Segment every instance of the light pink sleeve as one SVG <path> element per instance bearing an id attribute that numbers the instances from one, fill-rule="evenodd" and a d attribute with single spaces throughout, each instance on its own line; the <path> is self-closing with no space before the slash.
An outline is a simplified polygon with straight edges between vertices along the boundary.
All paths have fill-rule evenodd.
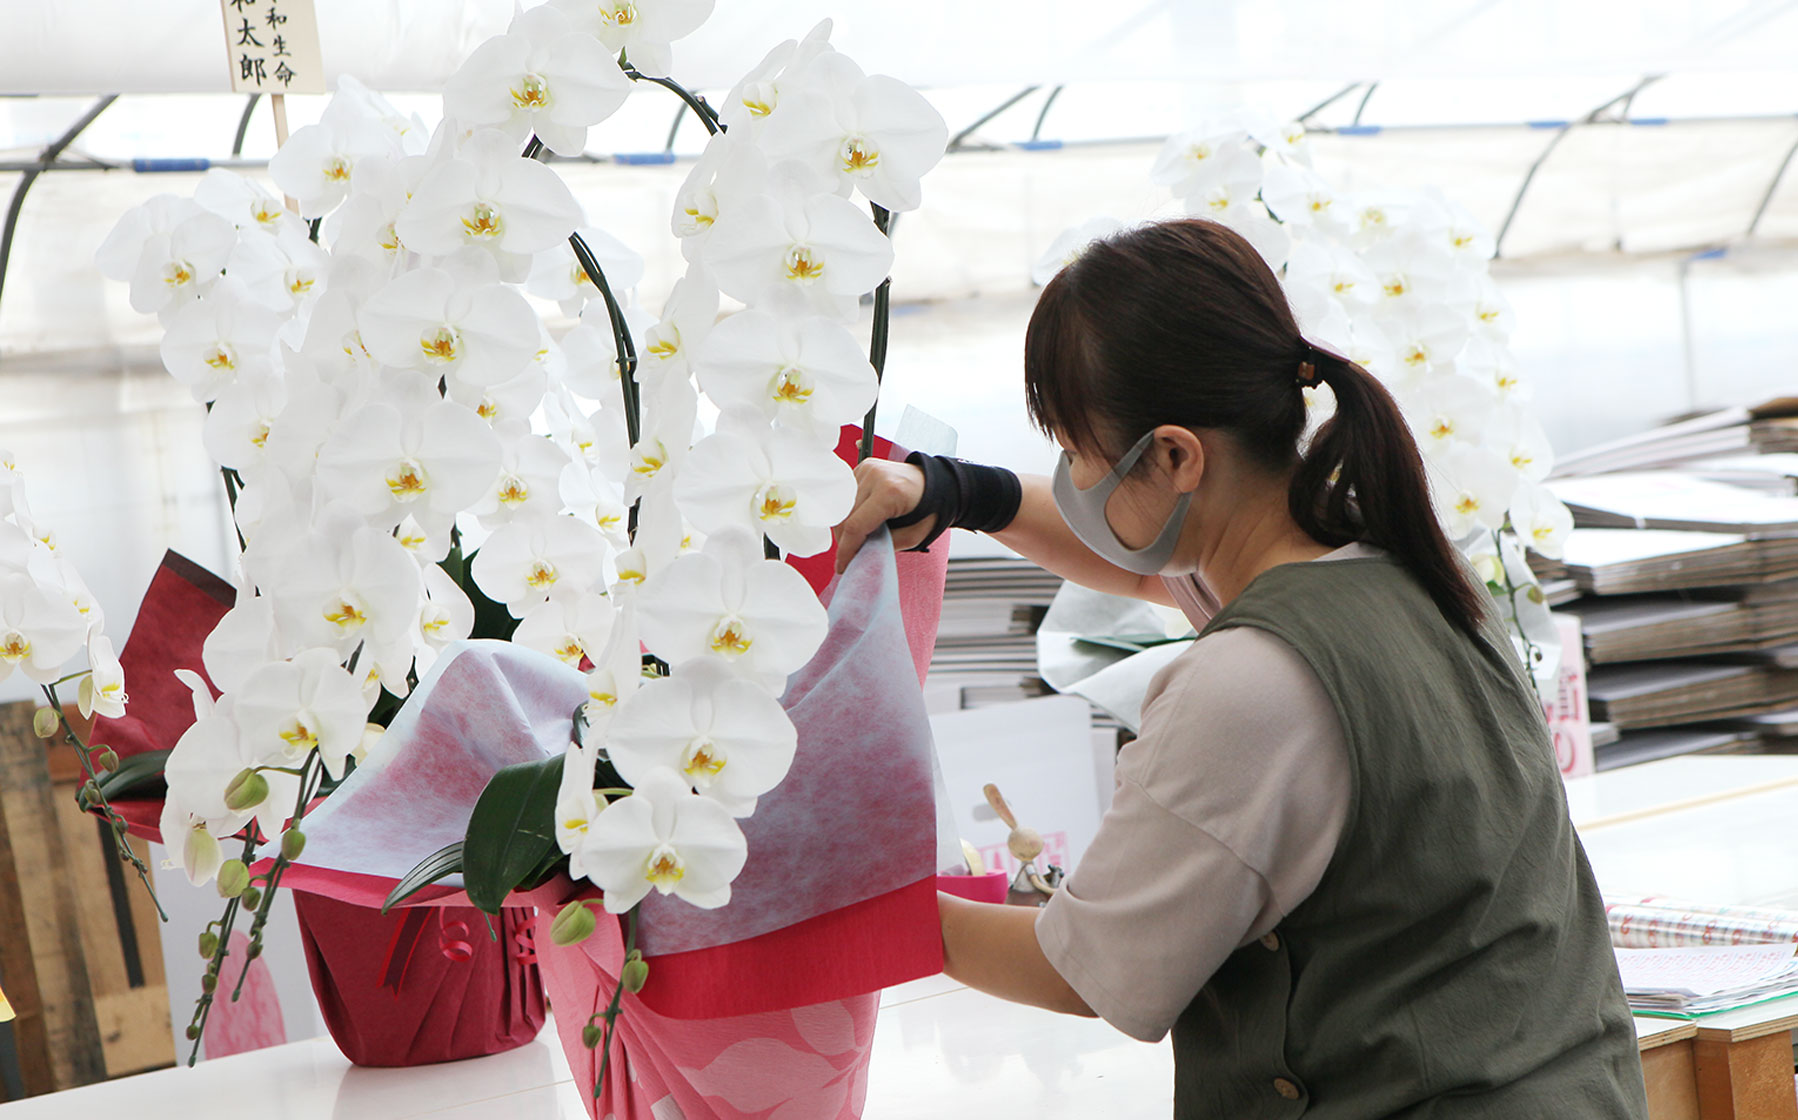
<path id="1" fill-rule="evenodd" d="M 1098 1014 L 1130 1036 L 1149 1041 L 1161 1038 L 1220 964 L 1236 949 L 1268 933 L 1316 887 L 1335 851 L 1350 803 L 1349 761 L 1338 718 L 1314 673 L 1292 649 L 1265 631 L 1237 627 L 1208 636 L 1159 673 L 1148 694 L 1141 737 L 1119 753 L 1115 798 L 1089 850 L 1036 920 L 1037 939 L 1049 961 Z"/>
<path id="2" fill-rule="evenodd" d="M 1209 587 L 1196 572 L 1178 575 L 1166 575 L 1161 577 L 1165 587 L 1174 601 L 1197 631 L 1202 631 L 1221 607 L 1220 602 Z"/>

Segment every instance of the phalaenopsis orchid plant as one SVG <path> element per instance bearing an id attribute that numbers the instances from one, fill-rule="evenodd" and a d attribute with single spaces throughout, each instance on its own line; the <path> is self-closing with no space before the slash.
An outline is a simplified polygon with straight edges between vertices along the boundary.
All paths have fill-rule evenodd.
<path id="1" fill-rule="evenodd" d="M 726 905 L 747 853 L 739 822 L 785 777 L 795 753 L 795 728 L 776 698 L 825 637 L 827 615 L 801 575 L 778 558 L 820 553 L 855 496 L 852 469 L 833 452 L 843 424 L 871 421 L 884 353 L 893 216 L 920 204 L 919 180 L 944 154 L 946 125 L 921 95 L 895 79 L 868 75 L 829 44 L 829 24 L 777 47 L 715 108 L 670 77 L 672 44 L 701 26 L 712 0 L 557 1 L 524 10 L 448 79 L 435 130 L 346 77 L 318 123 L 296 130 L 268 165 L 274 188 L 215 169 L 190 198 L 158 197 L 125 215 L 98 254 L 106 275 L 130 284 L 133 307 L 162 318 L 164 364 L 206 407 L 205 442 L 223 473 L 242 547 L 236 604 L 205 642 L 206 679 L 189 672 L 197 718 L 167 759 L 162 837 L 195 884 L 216 880 L 227 909 L 201 940 L 210 962 L 189 1037 L 199 1039 L 234 921 L 248 909 L 253 956 L 284 868 L 303 851 L 306 807 L 353 768 L 447 645 L 468 637 L 509 639 L 584 670 L 591 688 L 565 755 L 530 773 L 500 772 L 477 807 L 463 849 L 428 860 L 389 900 L 452 871 L 464 871 L 471 901 L 495 910 L 507 892 L 562 871 L 600 887 L 605 910 L 625 916 L 652 890 L 710 909 Z M 644 83 L 680 97 L 712 135 L 680 191 L 670 225 L 689 266 L 656 317 L 633 300 L 644 262 L 586 213 L 547 158 L 581 154 L 588 135 Z M 578 941 L 595 927 L 590 903 L 574 902 L 555 921 L 558 942 Z M 484 823 L 523 807 L 543 820 L 525 835 Z M 871 355 L 852 332 L 868 294 L 877 293 Z M 580 321 L 557 339 L 526 293 Z M 619 989 L 641 987 L 647 968 L 634 952 Z M 476 866 L 527 869 L 479 882 Z M 475 848 L 509 847 L 505 859 L 476 859 Z M 535 835 L 544 858 L 516 858 Z M 86 632 L 70 617 L 55 640 Z"/>
<path id="2" fill-rule="evenodd" d="M 1449 538 L 1457 542 L 1502 608 L 1539 687 L 1551 685 L 1558 668 L 1558 638 L 1541 590 L 1524 556 L 1526 548 L 1557 559 L 1573 523 L 1570 513 L 1543 484 L 1554 463 L 1546 434 L 1527 406 L 1530 393 L 1508 346 L 1515 315 L 1489 272 L 1495 240 L 1465 209 L 1434 190 L 1339 191 L 1315 169 L 1304 125 L 1230 112 L 1167 141 L 1150 172 L 1155 182 L 1171 189 L 1190 215 L 1223 223 L 1246 237 L 1281 279 L 1306 339 L 1361 364 L 1392 391 L 1410 423 L 1433 484 L 1436 508 Z M 1123 223 L 1102 217 L 1063 233 L 1036 267 L 1036 279 L 1043 283 L 1092 240 L 1120 229 Z M 1313 431 L 1335 407 L 1330 389 L 1305 388 Z"/>

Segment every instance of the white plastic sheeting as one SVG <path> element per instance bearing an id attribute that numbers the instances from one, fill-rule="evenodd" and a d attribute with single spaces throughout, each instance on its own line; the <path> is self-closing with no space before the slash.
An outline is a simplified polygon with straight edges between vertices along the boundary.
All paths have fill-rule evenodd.
<path id="1" fill-rule="evenodd" d="M 774 41 L 799 34 L 823 15 L 837 18 L 839 44 L 872 71 L 892 73 L 913 84 L 940 86 L 969 82 L 1063 83 L 1124 76 L 1222 82 L 1250 79 L 1523 76 L 1788 68 L 1798 49 L 1798 11 L 1782 0 L 1155 0 L 1097 4 L 1089 0 L 722 0 L 707 26 L 679 46 L 680 73 L 695 86 L 729 86 Z M 214 92 L 228 88 L 216 0 L 85 0 L 78 4 L 6 0 L 0 7 L 0 93 Z M 434 90 L 474 44 L 501 27 L 512 11 L 512 0 L 317 0 L 321 44 L 328 71 L 354 73 L 376 89 Z"/>

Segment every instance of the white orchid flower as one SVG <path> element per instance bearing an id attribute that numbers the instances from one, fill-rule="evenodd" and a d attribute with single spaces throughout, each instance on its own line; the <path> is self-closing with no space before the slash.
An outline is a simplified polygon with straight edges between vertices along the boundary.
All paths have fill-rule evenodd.
<path id="1" fill-rule="evenodd" d="M 1484 448 L 1458 441 L 1430 457 L 1433 495 L 1437 511 L 1451 540 L 1461 540 L 1476 529 L 1497 530 L 1503 526 L 1519 476 L 1501 457 Z"/>
<path id="2" fill-rule="evenodd" d="M 623 52 L 632 66 L 648 76 L 667 77 L 672 64 L 671 44 L 698 29 L 711 14 L 715 0 L 552 0 L 554 5 L 570 15 L 576 29 L 597 39 L 613 52 Z"/>
<path id="3" fill-rule="evenodd" d="M 641 352 L 640 377 L 647 382 L 658 382 L 669 377 L 684 378 L 692 371 L 694 355 L 703 347 L 717 320 L 720 301 L 719 290 L 703 266 L 695 265 L 675 284 L 663 308 L 663 318 L 645 333 Z"/>
<path id="4" fill-rule="evenodd" d="M 1496 403 L 1490 391 L 1471 379 L 1459 376 L 1445 376 L 1428 381 L 1403 397 L 1404 410 L 1420 449 L 1425 455 L 1435 455 L 1455 442 L 1478 444 L 1483 442 Z"/>
<path id="5" fill-rule="evenodd" d="M 251 470 L 263 461 L 271 433 L 288 405 L 288 394 L 285 379 L 271 372 L 243 374 L 221 388 L 203 422 L 202 440 L 209 455 L 220 465 L 243 471 Z"/>
<path id="6" fill-rule="evenodd" d="M 87 621 L 60 588 L 48 587 L 26 574 L 0 570 L 0 681 L 9 677 L 15 668 L 38 684 L 48 684 L 60 677 L 62 665 L 80 649 L 90 633 Z"/>
<path id="7" fill-rule="evenodd" d="M 318 454 L 318 484 L 333 497 L 347 503 L 361 515 L 381 524 L 395 525 L 408 514 L 429 532 L 446 524 L 481 496 L 492 484 L 501 462 L 501 444 L 491 427 L 469 408 L 431 395 L 428 403 L 412 400 L 376 400 L 344 418 Z"/>
<path id="8" fill-rule="evenodd" d="M 408 203 L 414 186 L 413 174 L 421 176 L 430 164 L 423 159 L 398 159 L 391 156 L 368 156 L 356 163 L 347 199 L 324 220 L 323 231 L 334 257 L 357 256 L 388 272 L 400 263 L 406 250 L 395 229 L 396 220 Z"/>
<path id="9" fill-rule="evenodd" d="M 255 300 L 241 281 L 229 276 L 218 282 L 204 299 L 192 301 L 174 312 L 160 346 L 162 362 L 172 376 L 188 388 L 196 401 L 213 401 L 223 389 L 239 377 L 269 373 L 272 368 L 272 346 L 280 322 L 275 313 Z"/>
<path id="10" fill-rule="evenodd" d="M 579 668 L 584 660 L 597 664 L 610 636 L 616 613 L 610 597 L 592 590 L 565 590 L 527 609 L 511 639 L 515 643 L 554 656 L 566 664 Z"/>
<path id="11" fill-rule="evenodd" d="M 1247 146 L 1248 133 L 1240 128 L 1228 128 L 1224 130 L 1204 129 L 1171 136 L 1159 152 L 1150 173 L 1152 181 L 1170 188 L 1174 195 L 1189 199 L 1202 194 L 1220 183 L 1259 184 L 1261 176 L 1259 160 Z"/>
<path id="12" fill-rule="evenodd" d="M 1497 410 L 1491 432 L 1486 442 L 1502 453 L 1522 478 L 1530 482 L 1540 482 L 1546 479 L 1552 470 L 1554 462 L 1552 447 L 1540 422 L 1533 414 L 1519 407 L 1511 406 Z"/>
<path id="13" fill-rule="evenodd" d="M 559 592 L 584 592 L 600 586 L 604 572 L 605 544 L 597 529 L 579 518 L 560 516 L 517 519 L 497 528 L 474 556 L 470 571 L 480 589 L 493 601 L 505 603 L 514 617 L 523 618 L 530 608 Z"/>
<path id="14" fill-rule="evenodd" d="M 531 362 L 518 374 L 504 381 L 484 387 L 473 385 L 462 379 L 452 379 L 448 384 L 448 398 L 473 412 L 491 427 L 509 421 L 528 421 L 542 403 L 550 383 L 549 375 L 541 362 Z"/>
<path id="15" fill-rule="evenodd" d="M 1479 335 L 1501 345 L 1508 340 L 1515 324 L 1515 315 L 1510 303 L 1489 274 L 1482 274 L 1475 285 L 1471 310 L 1474 331 Z"/>
<path id="16" fill-rule="evenodd" d="M 569 462 L 566 452 L 549 437 L 532 434 L 524 421 L 510 420 L 493 427 L 502 444 L 498 474 L 485 494 L 468 508 L 484 525 L 491 527 L 519 517 L 553 516 L 561 511 L 559 484 L 562 472 Z"/>
<path id="17" fill-rule="evenodd" d="M 653 889 L 707 910 L 724 906 L 730 900 L 731 884 L 747 860 L 747 843 L 739 826 L 718 802 L 693 795 L 686 782 L 672 771 L 659 770 L 649 773 L 629 796 L 613 802 L 588 825 L 581 847 L 581 859 L 589 879 L 603 890 L 606 910 L 620 915 L 638 904 Z"/>
<path id="18" fill-rule="evenodd" d="M 757 128 L 777 111 L 787 90 L 802 88 L 810 74 L 813 63 L 824 56 L 835 53 L 828 40 L 834 26 L 827 17 L 819 23 L 801 40 L 787 40 L 777 45 L 733 87 L 724 100 L 720 113 L 721 120 L 732 133 L 745 134 Z"/>
<path id="19" fill-rule="evenodd" d="M 588 697 L 583 710 L 588 724 L 587 743 L 601 742 L 618 705 L 636 691 L 646 680 L 634 594 L 627 593 L 611 596 L 618 600 L 605 644 L 594 654 L 588 655 L 594 666 L 587 674 Z"/>
<path id="20" fill-rule="evenodd" d="M 279 630 L 286 639 L 308 646 L 328 646 L 347 658 L 358 644 L 366 644 L 378 660 L 391 657 L 398 648 L 410 649 L 410 631 L 417 612 L 421 575 L 410 554 L 388 532 L 368 526 L 347 531 L 341 526 L 329 525 L 310 533 L 272 565 L 272 577 L 262 584 L 274 600 Z"/>
<path id="21" fill-rule="evenodd" d="M 104 614 L 98 602 L 72 562 L 62 553 L 54 553 L 54 584 L 60 588 L 64 597 L 81 615 L 90 637 L 100 636 L 104 626 Z"/>
<path id="22" fill-rule="evenodd" d="M 701 261 L 719 219 L 738 205 L 767 192 L 769 172 L 767 160 L 760 148 L 737 131 L 714 134 L 677 193 L 671 223 L 672 232 L 680 239 L 683 255 L 690 262 Z"/>
<path id="23" fill-rule="evenodd" d="M 194 863 L 207 878 L 217 870 L 217 861 L 211 855 L 212 850 L 196 833 L 201 829 L 215 839 L 233 835 L 253 818 L 265 836 L 278 836 L 294 809 L 299 792 L 299 777 L 272 769 L 258 770 L 268 787 L 261 802 L 233 811 L 225 801 L 230 784 L 243 770 L 268 765 L 245 751 L 232 700 L 228 695 L 184 732 L 165 764 L 169 803 L 179 806 L 172 815 L 165 802 L 164 827 L 173 814 L 184 846 L 183 863 L 189 866 L 190 879 L 195 877 Z"/>
<path id="24" fill-rule="evenodd" d="M 433 378 L 452 377 L 482 388 L 511 379 L 527 366 L 536 350 L 537 316 L 527 301 L 512 286 L 501 283 L 460 283 L 451 272 L 438 268 L 421 268 L 396 277 L 366 301 L 359 316 L 362 341 L 378 360 L 390 366 L 415 369 Z"/>
<path id="25" fill-rule="evenodd" d="M 923 95 L 904 83 L 885 75 L 867 76 L 846 55 L 833 51 L 821 55 L 809 70 L 802 90 L 785 101 L 782 111 L 769 118 L 758 139 L 771 160 L 797 159 L 834 180 L 843 196 L 857 189 L 872 202 L 893 211 L 915 210 L 921 202 L 920 179 L 942 159 L 948 139 L 947 123 Z"/>
<path id="26" fill-rule="evenodd" d="M 1261 187 L 1262 200 L 1274 217 L 1299 227 L 1316 226 L 1320 232 L 1331 235 L 1347 232 L 1341 219 L 1335 190 L 1321 175 L 1300 164 L 1264 159 L 1265 177 Z"/>
<path id="27" fill-rule="evenodd" d="M 721 415 L 718 430 L 694 446 L 676 479 L 674 494 L 683 514 L 707 534 L 736 526 L 771 539 L 778 547 L 796 556 L 810 556 L 830 546 L 832 529 L 852 508 L 856 484 L 852 469 L 827 448 L 818 447 L 813 440 L 768 427 L 756 413 L 734 409 Z"/>
<path id="28" fill-rule="evenodd" d="M 1219 188 L 1207 197 L 1212 200 L 1203 211 L 1194 209 L 1197 216 L 1217 221 L 1243 236 L 1277 275 L 1284 268 L 1290 255 L 1292 239 L 1287 226 L 1271 217 L 1263 204 L 1253 199 L 1242 200 L 1216 193 L 1226 188 Z"/>
<path id="29" fill-rule="evenodd" d="M 252 298 L 285 318 L 293 317 L 319 294 L 330 265 L 329 255 L 305 236 L 303 230 L 291 230 L 280 237 L 256 236 L 240 240 L 227 260 L 225 271 L 228 277 L 242 282 Z"/>
<path id="30" fill-rule="evenodd" d="M 1415 217 L 1421 234 L 1441 247 L 1458 269 L 1484 274 L 1488 262 L 1496 252 L 1495 240 L 1490 232 L 1462 206 L 1449 199 L 1439 191 L 1433 189 L 1425 192 L 1424 202 L 1416 209 Z"/>
<path id="31" fill-rule="evenodd" d="M 562 852 L 570 857 L 569 875 L 577 879 L 586 877 L 587 872 L 581 857 L 581 848 L 591 824 L 606 807 L 605 799 L 594 790 L 595 755 L 571 742 L 566 750 L 555 810 L 555 829 L 558 846 Z"/>
<path id="32" fill-rule="evenodd" d="M 1309 167 L 1311 162 L 1311 153 L 1305 126 L 1297 120 L 1281 121 L 1271 119 L 1252 123 L 1249 128 L 1251 138 L 1265 147 L 1264 155 L 1276 156 L 1282 161 Z"/>
<path id="33" fill-rule="evenodd" d="M 321 116 L 321 121 L 329 125 L 338 125 L 352 121 L 364 121 L 377 124 L 385 130 L 393 153 L 402 156 L 419 155 L 426 151 L 431 135 L 419 114 L 406 116 L 381 94 L 371 89 L 348 74 L 339 76 L 334 93 Z"/>
<path id="34" fill-rule="evenodd" d="M 704 257 L 722 291 L 752 306 L 774 301 L 847 320 L 854 317 L 857 297 L 875 288 L 888 273 L 893 261 L 893 245 L 853 203 L 832 193 L 820 193 L 815 175 L 797 164 L 789 163 L 777 167 L 771 193 L 748 199 L 719 217 Z"/>
<path id="35" fill-rule="evenodd" d="M 567 239 L 581 221 L 580 206 L 555 170 L 535 160 L 522 158 L 509 136 L 496 129 L 480 129 L 470 136 L 453 156 L 436 165 L 424 176 L 394 226 L 397 234 L 408 249 L 430 256 L 444 256 L 471 245 L 492 254 L 500 266 L 502 279 L 518 283 L 528 276 L 531 256 Z"/>
<path id="36" fill-rule="evenodd" d="M 598 528 L 612 548 L 620 550 L 630 547 L 627 536 L 628 512 L 623 500 L 621 487 L 611 481 L 613 475 L 580 461 L 570 461 L 563 469 L 558 481 L 558 493 L 562 502 L 574 515 Z"/>
<path id="37" fill-rule="evenodd" d="M 421 675 L 429 670 L 443 650 L 453 643 L 468 638 L 473 629 L 474 611 L 471 599 L 439 564 L 431 563 L 421 569 L 424 595 L 420 602 L 413 648 L 417 672 Z"/>
<path id="38" fill-rule="evenodd" d="M 826 612 L 802 576 L 788 564 L 761 558 L 756 539 L 742 531 L 724 531 L 709 538 L 701 550 L 678 556 L 644 582 L 638 596 L 638 621 L 644 643 L 657 655 L 674 665 L 702 657 L 716 657 L 740 671 L 778 684 L 810 659 L 824 639 L 828 625 Z"/>
<path id="39" fill-rule="evenodd" d="M 747 406 L 834 449 L 841 425 L 862 418 L 878 393 L 878 380 L 856 337 L 843 324 L 828 318 L 781 319 L 753 307 L 719 322 L 699 351 L 697 360 L 699 385 L 720 408 Z"/>
<path id="40" fill-rule="evenodd" d="M 642 428 L 639 441 L 630 449 L 629 467 L 625 479 L 626 501 L 634 501 L 659 485 L 665 487 L 675 478 L 692 445 L 698 410 L 698 394 L 689 377 L 670 377 L 644 385 Z"/>
<path id="41" fill-rule="evenodd" d="M 701 795 L 717 801 L 738 818 L 752 815 L 758 798 L 782 782 L 795 759 L 797 731 L 778 701 L 755 682 L 735 675 L 718 660 L 707 658 L 678 666 L 670 677 L 648 681 L 619 707 L 607 729 L 606 748 L 620 775 L 635 786 L 660 770 L 675 770 Z"/>
<path id="42" fill-rule="evenodd" d="M 469 127 L 499 127 L 518 147 L 534 132 L 549 150 L 565 156 L 577 156 L 584 150 L 588 128 L 611 116 L 625 101 L 633 87 L 605 46 L 591 35 L 577 32 L 566 13 L 549 4 L 518 13 L 505 34 L 485 40 L 444 83 L 444 114 Z"/>
<path id="43" fill-rule="evenodd" d="M 217 278 L 239 237 L 231 223 L 190 200 L 162 194 L 125 213 L 95 253 L 96 264 L 107 277 L 130 284 L 130 305 L 138 312 L 164 314 L 199 298 Z"/>
<path id="44" fill-rule="evenodd" d="M 78 707 L 84 719 L 98 715 L 114 719 L 123 717 L 128 700 L 123 669 L 114 653 L 110 640 L 102 635 L 95 635 L 88 642 L 90 673 L 82 679 L 78 692 Z"/>
<path id="45" fill-rule="evenodd" d="M 1534 482 L 1527 482 L 1518 487 L 1509 511 L 1510 521 L 1521 542 L 1533 551 L 1552 559 L 1561 559 L 1567 538 L 1574 527 L 1573 516 L 1564 504 L 1544 486 Z"/>
<path id="46" fill-rule="evenodd" d="M 181 868 L 194 886 L 201 886 L 215 878 L 225 858 L 222 847 L 205 820 L 186 810 L 171 792 L 165 796 L 159 823 L 160 835 L 173 855 L 164 866 Z"/>
<path id="47" fill-rule="evenodd" d="M 1414 381 L 1432 375 L 1450 373 L 1468 338 L 1466 318 L 1436 304 L 1406 306 L 1391 304 L 1402 309 L 1380 316 L 1380 325 L 1393 346 L 1401 377 Z"/>
<path id="48" fill-rule="evenodd" d="M 1418 232 L 1407 230 L 1386 238 L 1363 251 L 1362 258 L 1375 275 L 1381 294 L 1387 302 L 1414 304 L 1421 301 L 1437 301 L 1449 292 L 1457 271 L 1454 259 L 1446 246 Z"/>
<path id="49" fill-rule="evenodd" d="M 339 205 L 348 196 L 355 167 L 363 158 L 401 154 L 393 133 L 375 121 L 340 115 L 333 119 L 295 129 L 267 165 L 270 176 L 284 193 L 297 200 L 301 217 L 310 220 L 322 217 Z"/>
<path id="50" fill-rule="evenodd" d="M 571 244 L 563 241 L 536 254 L 525 286 L 532 295 L 558 302 L 564 314 L 577 317 L 589 301 L 601 298 L 599 291 L 577 259 Z M 642 281 L 646 265 L 643 257 L 621 241 L 600 228 L 588 226 L 576 231 L 594 257 L 614 295 L 622 300 L 624 294 Z"/>
<path id="51" fill-rule="evenodd" d="M 265 596 L 256 596 L 248 589 L 240 587 L 236 603 L 219 621 L 208 635 L 203 645 L 202 662 L 208 676 L 225 694 L 237 691 L 247 676 L 261 666 L 282 659 L 284 654 L 277 627 L 273 601 Z"/>
<path id="52" fill-rule="evenodd" d="M 194 201 L 206 209 L 226 219 L 242 234 L 261 233 L 275 239 L 291 232 L 305 237 L 302 221 L 286 209 L 279 195 L 263 188 L 261 184 L 224 168 L 213 168 L 205 174 L 195 188 Z"/>
<path id="53" fill-rule="evenodd" d="M 1518 404 L 1528 399 L 1532 393 L 1508 347 L 1477 334 L 1468 341 L 1456 362 L 1457 370 L 1494 388 L 1500 400 L 1508 404 Z"/>
<path id="54" fill-rule="evenodd" d="M 331 777 L 342 778 L 344 761 L 361 741 L 369 710 L 359 680 L 343 668 L 333 648 L 311 648 L 303 651 L 290 660 L 268 663 L 247 676 L 235 694 L 234 715 L 248 755 L 282 765 L 299 765 L 315 749 Z"/>
<path id="55" fill-rule="evenodd" d="M 1106 239 L 1126 228 L 1126 223 L 1108 216 L 1100 216 L 1069 228 L 1058 235 L 1032 266 L 1032 282 L 1043 287 L 1061 270 L 1071 264 L 1094 242 Z"/>

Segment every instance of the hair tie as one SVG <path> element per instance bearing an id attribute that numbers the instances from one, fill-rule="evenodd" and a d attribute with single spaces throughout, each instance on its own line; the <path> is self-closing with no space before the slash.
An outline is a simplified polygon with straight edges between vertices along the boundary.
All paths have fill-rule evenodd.
<path id="1" fill-rule="evenodd" d="M 1321 353 L 1316 347 L 1307 341 L 1301 340 L 1302 350 L 1297 372 L 1297 381 L 1304 386 L 1316 385 L 1318 379 L 1318 367 L 1320 363 Z"/>

